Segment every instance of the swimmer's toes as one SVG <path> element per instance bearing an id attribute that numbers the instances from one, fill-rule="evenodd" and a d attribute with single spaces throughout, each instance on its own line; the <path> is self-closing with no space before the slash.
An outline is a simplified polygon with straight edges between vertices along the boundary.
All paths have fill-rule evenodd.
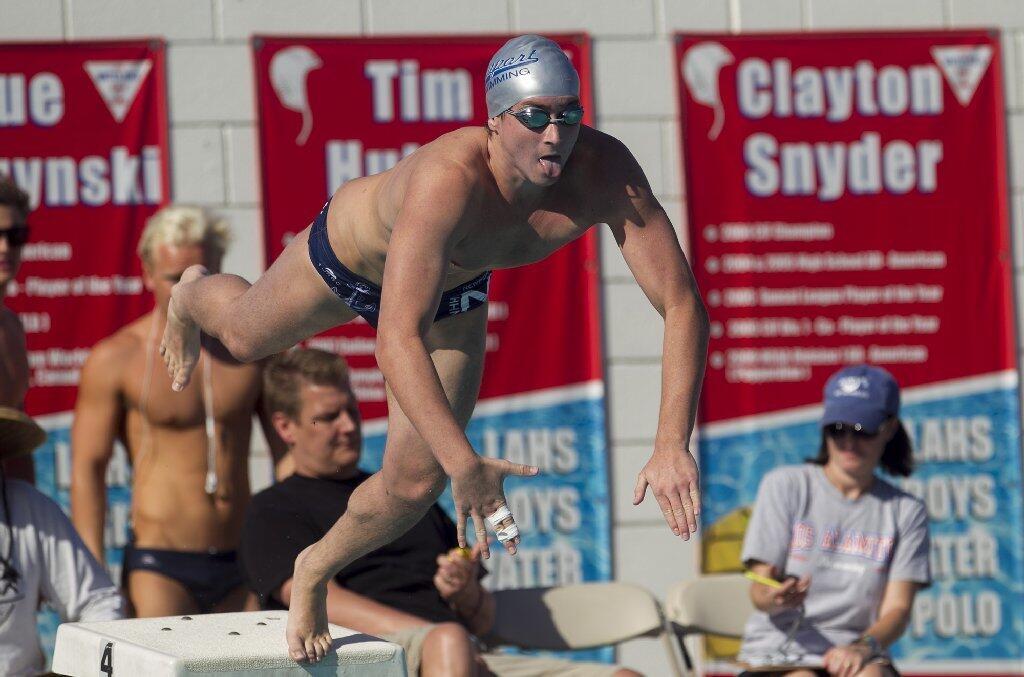
<path id="1" fill-rule="evenodd" d="M 172 388 L 176 391 L 182 391 L 187 385 L 190 379 L 189 378 L 191 371 L 191 367 L 181 366 L 175 372 L 172 376 L 173 382 Z"/>

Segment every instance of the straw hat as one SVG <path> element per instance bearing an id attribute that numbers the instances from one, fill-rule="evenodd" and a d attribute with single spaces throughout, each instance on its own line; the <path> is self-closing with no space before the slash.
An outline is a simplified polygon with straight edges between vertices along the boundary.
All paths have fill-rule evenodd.
<path id="1" fill-rule="evenodd" d="M 0 460 L 8 459 L 30 453 L 46 440 L 46 433 L 32 418 L 19 410 L 8 407 L 0 407 Z"/>

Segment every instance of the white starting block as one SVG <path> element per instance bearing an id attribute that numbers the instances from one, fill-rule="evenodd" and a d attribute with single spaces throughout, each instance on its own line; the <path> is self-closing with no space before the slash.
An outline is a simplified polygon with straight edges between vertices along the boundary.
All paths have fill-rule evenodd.
<path id="1" fill-rule="evenodd" d="M 298 664 L 288 656 L 285 634 L 287 611 L 212 614 L 63 624 L 58 627 L 52 670 L 57 674 L 75 677 L 174 677 L 199 674 L 215 675 L 219 677 L 282 677 L 331 676 L 406 677 L 405 658 L 401 647 L 377 638 L 331 624 L 332 650 L 320 663 Z"/>

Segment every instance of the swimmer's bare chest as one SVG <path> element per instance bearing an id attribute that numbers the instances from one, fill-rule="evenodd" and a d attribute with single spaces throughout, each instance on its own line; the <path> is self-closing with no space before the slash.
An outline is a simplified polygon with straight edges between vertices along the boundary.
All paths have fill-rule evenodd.
<path id="1" fill-rule="evenodd" d="M 159 359 L 147 359 L 144 336 L 138 336 L 130 351 L 126 351 L 120 381 L 126 416 L 123 437 L 133 458 L 143 444 L 154 444 L 158 438 L 166 442 L 177 440 L 173 445 L 183 447 L 174 453 L 198 456 L 205 459 L 206 413 L 204 378 L 204 363 L 211 358 L 204 352 L 197 367 L 196 376 L 181 393 L 170 390 L 170 380 Z M 255 364 L 231 365 L 214 359 L 211 363 L 210 384 L 213 404 L 212 411 L 217 430 L 217 439 L 225 451 L 243 458 L 247 455 L 251 419 L 259 395 L 261 369 Z M 145 378 L 147 367 L 150 374 Z"/>
<path id="2" fill-rule="evenodd" d="M 484 199 L 466 218 L 471 225 L 468 232 L 452 251 L 446 288 L 458 286 L 487 270 L 519 267 L 542 260 L 568 243 L 582 236 L 596 222 L 590 209 L 578 196 L 577 181 L 565 181 L 563 185 L 555 186 L 548 197 L 527 213 L 516 213 L 495 194 Z M 355 273 L 377 284 L 381 284 L 392 230 L 402 195 L 387 195 L 386 175 L 362 178 L 346 186 L 335 197 L 342 208 L 335 210 L 333 202 L 329 222 L 332 245 L 341 262 Z"/>
<path id="3" fill-rule="evenodd" d="M 519 267 L 542 260 L 586 232 L 591 224 L 564 212 L 536 210 L 526 220 L 508 219 L 503 221 L 484 218 L 478 219 L 478 226 L 453 250 L 451 262 L 453 270 L 478 271 Z"/>

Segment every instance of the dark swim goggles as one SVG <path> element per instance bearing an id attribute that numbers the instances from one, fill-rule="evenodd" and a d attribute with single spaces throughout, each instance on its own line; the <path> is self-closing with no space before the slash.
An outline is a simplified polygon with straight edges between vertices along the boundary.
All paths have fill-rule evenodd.
<path id="1" fill-rule="evenodd" d="M 542 108 L 533 106 L 528 106 L 518 111 L 506 110 L 527 128 L 533 130 L 540 130 L 552 123 L 574 126 L 580 124 L 584 115 L 584 109 L 580 106 L 564 110 L 560 117 L 553 117 L 550 112 Z"/>

